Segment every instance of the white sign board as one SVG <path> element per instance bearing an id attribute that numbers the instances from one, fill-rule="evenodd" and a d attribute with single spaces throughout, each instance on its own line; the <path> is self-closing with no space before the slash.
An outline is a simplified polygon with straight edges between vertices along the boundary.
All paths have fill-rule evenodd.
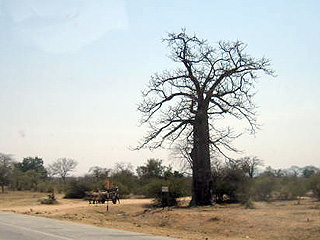
<path id="1" fill-rule="evenodd" d="M 169 187 L 167 186 L 162 186 L 162 192 L 169 192 Z"/>

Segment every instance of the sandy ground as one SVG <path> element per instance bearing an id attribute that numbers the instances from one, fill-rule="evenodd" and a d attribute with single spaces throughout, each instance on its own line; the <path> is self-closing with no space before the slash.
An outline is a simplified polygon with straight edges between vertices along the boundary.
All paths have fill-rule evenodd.
<path id="1" fill-rule="evenodd" d="M 320 203 L 310 198 L 303 199 L 299 205 L 296 201 L 280 201 L 269 203 L 255 203 L 255 209 L 246 209 L 242 206 L 238 204 L 226 205 L 218 205 L 205 207 L 189 208 L 185 206 L 187 202 L 182 202 L 181 206 L 176 208 L 156 209 L 151 207 L 152 199 L 127 199 L 121 200 L 121 204 L 109 204 L 109 212 L 106 208 L 106 204 L 102 205 L 89 205 L 87 201 L 64 199 L 58 194 L 58 204 L 52 205 L 43 205 L 38 201 L 47 194 L 24 192 L 11 192 L 6 194 L 0 194 L 0 210 L 46 217 L 63 220 L 114 228 L 174 237 L 184 239 L 189 239 L 196 240 L 200 239 L 221 240 L 229 239 L 234 240 L 242 239 L 273 240 L 277 239 L 300 240 L 308 239 L 313 240 L 320 239 Z"/>

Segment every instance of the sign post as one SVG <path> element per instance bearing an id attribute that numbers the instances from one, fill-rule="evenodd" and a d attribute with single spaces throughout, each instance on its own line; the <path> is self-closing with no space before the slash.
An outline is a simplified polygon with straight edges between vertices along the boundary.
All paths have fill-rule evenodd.
<path id="1" fill-rule="evenodd" d="M 162 192 L 165 193 L 165 192 L 168 193 L 169 191 L 169 187 L 167 186 L 162 186 Z"/>
<path id="2" fill-rule="evenodd" d="M 162 186 L 162 204 L 163 210 L 165 206 L 168 206 L 168 202 L 169 188 L 168 186 Z"/>

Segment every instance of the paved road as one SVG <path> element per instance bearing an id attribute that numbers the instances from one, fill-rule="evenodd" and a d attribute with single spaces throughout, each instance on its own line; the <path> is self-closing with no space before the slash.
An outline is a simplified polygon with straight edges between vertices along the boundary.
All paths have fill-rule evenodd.
<path id="1" fill-rule="evenodd" d="M 117 230 L 96 227 L 88 225 L 68 222 L 32 216 L 3 212 L 0 211 L 0 240 L 77 240 L 148 240 L 146 239 L 155 240 L 176 240 L 172 238 L 155 236 Z"/>

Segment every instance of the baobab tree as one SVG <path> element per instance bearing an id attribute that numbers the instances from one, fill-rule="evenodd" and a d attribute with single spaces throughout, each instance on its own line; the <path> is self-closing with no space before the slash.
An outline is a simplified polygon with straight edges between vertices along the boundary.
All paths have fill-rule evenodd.
<path id="1" fill-rule="evenodd" d="M 199 38 L 195 35 L 188 35 L 183 28 L 180 33 L 171 33 L 164 39 L 171 51 L 171 58 L 175 63 L 176 68 L 158 73 L 153 75 L 146 90 L 142 92 L 143 99 L 137 108 L 142 114 L 141 123 L 149 125 L 150 130 L 139 144 L 138 149 L 146 147 L 155 148 L 169 146 L 178 142 L 184 146 L 190 146 L 189 151 L 193 176 L 193 192 L 192 205 L 206 205 L 211 204 L 212 196 L 211 197 L 212 179 L 210 154 L 219 153 L 226 157 L 225 150 L 233 151 L 237 150 L 231 144 L 232 140 L 238 136 L 230 126 L 221 124 L 218 120 L 233 118 L 240 120 L 244 120 L 248 123 L 250 132 L 254 133 L 258 127 L 256 119 L 255 106 L 253 100 L 253 88 L 258 72 L 273 74 L 269 60 L 265 58 L 256 59 L 245 53 L 246 45 L 239 41 L 232 42 L 226 41 L 220 41 L 215 48 L 210 46 L 208 42 Z"/>

